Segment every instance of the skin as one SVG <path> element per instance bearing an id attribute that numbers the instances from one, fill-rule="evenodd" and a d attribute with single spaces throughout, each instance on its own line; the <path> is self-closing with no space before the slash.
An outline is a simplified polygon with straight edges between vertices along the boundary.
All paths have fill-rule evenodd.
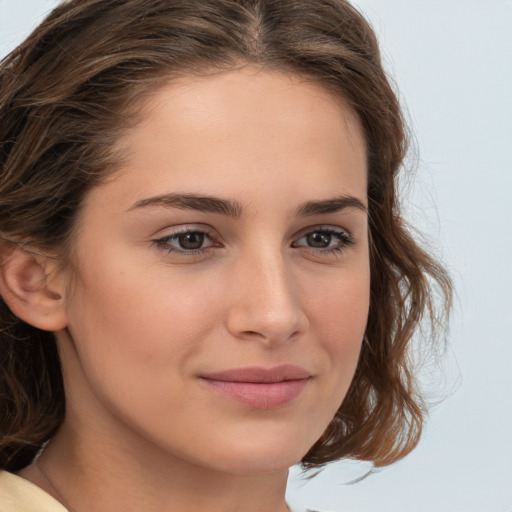
<path id="1" fill-rule="evenodd" d="M 67 395 L 66 420 L 38 461 L 59 492 L 52 488 L 35 465 L 20 473 L 77 511 L 284 511 L 287 468 L 300 460 L 323 432 L 343 400 L 355 370 L 367 320 L 370 282 L 366 206 L 366 149 L 360 124 L 351 109 L 318 85 L 297 76 L 249 68 L 171 83 L 157 92 L 148 103 L 143 121 L 119 142 L 129 153 L 125 165 L 107 182 L 88 193 L 79 221 L 72 263 L 52 280 L 62 309 L 63 325 L 56 331 Z M 296 398 L 279 407 L 253 408 L 214 391 L 199 376 L 245 366 L 269 368 L 284 364 L 300 366 L 312 375 Z M 236 216 L 141 201 L 166 194 L 191 194 L 216 197 L 236 204 Z M 363 205 L 304 215 L 297 211 L 305 204 L 350 196 Z M 200 252 L 183 251 L 176 230 L 207 233 Z"/>

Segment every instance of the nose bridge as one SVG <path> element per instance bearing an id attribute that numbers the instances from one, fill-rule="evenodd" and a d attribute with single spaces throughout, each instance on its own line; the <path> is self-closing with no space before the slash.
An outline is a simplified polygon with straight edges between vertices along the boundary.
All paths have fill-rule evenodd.
<path id="1" fill-rule="evenodd" d="M 255 250 L 245 257 L 239 259 L 233 281 L 236 289 L 235 297 L 229 316 L 229 326 L 232 333 L 239 337 L 259 338 L 269 344 L 276 344 L 287 340 L 303 332 L 307 325 L 307 318 L 301 307 L 297 286 L 290 267 L 283 252 L 279 247 L 266 245 Z"/>

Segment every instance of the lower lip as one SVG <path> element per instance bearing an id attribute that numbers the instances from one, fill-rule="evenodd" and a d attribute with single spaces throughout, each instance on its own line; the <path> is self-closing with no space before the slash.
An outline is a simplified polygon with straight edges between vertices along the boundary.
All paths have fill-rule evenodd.
<path id="1" fill-rule="evenodd" d="M 239 382 L 204 379 L 202 380 L 212 389 L 220 394 L 252 408 L 259 409 L 272 409 L 285 406 L 297 398 L 302 392 L 310 379 L 301 379 L 270 383 Z"/>

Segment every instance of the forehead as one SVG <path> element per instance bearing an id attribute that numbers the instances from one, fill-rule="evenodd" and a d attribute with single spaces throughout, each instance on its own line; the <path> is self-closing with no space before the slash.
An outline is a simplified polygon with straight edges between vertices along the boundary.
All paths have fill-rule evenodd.
<path id="1" fill-rule="evenodd" d="M 249 196 L 267 185 L 285 197 L 295 190 L 298 202 L 344 194 L 366 196 L 366 150 L 364 137 L 358 117 L 343 101 L 309 78 L 248 67 L 201 77 L 185 77 L 161 87 L 146 103 L 139 123 L 121 139 L 121 148 L 127 155 L 125 167 L 119 172 L 125 185 L 131 183 L 139 195 L 152 195 L 166 191 L 222 195 L 228 186 L 238 197 Z"/>
<path id="2" fill-rule="evenodd" d="M 216 135 L 224 134 L 240 140 L 245 136 L 252 138 L 262 130 L 272 135 L 275 131 L 292 137 L 305 136 L 312 142 L 340 140 L 340 135 L 352 141 L 354 157 L 361 157 L 357 152 L 364 148 L 364 134 L 357 115 L 342 98 L 329 91 L 313 78 L 276 70 L 269 70 L 248 66 L 240 69 L 195 77 L 181 77 L 160 88 L 147 102 L 137 132 L 140 137 L 143 131 L 156 142 L 155 136 L 164 135 L 162 128 L 179 132 L 186 136 L 188 131 L 194 131 L 203 136 L 213 129 Z M 307 125 L 312 128 L 307 132 Z"/>

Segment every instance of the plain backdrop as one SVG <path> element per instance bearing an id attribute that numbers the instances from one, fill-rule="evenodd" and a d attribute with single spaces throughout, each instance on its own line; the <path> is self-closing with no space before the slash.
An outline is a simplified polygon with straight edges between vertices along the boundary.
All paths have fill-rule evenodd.
<path id="1" fill-rule="evenodd" d="M 441 370 L 423 373 L 430 387 L 429 398 L 438 404 L 432 409 L 427 429 L 417 449 L 404 460 L 357 483 L 349 484 L 370 469 L 367 465 L 349 462 L 332 464 L 313 480 L 303 480 L 296 468 L 291 471 L 289 501 L 335 512 L 512 512 L 512 260 L 512 0 L 356 0 L 356 4 L 371 21 L 379 37 L 387 69 L 394 79 L 416 137 L 415 180 L 405 179 L 404 195 L 407 214 L 452 273 L 457 294 L 448 347 Z M 4 55 L 30 32 L 57 0 L 0 0 L 0 56 Z"/>

